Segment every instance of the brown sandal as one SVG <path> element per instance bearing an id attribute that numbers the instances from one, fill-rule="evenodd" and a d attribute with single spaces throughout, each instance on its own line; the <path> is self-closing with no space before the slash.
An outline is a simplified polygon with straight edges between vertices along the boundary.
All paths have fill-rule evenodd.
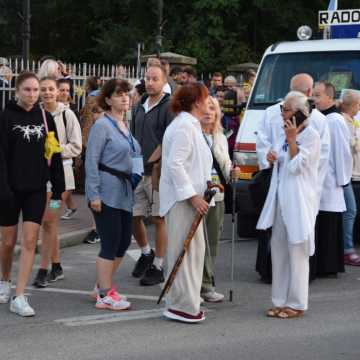
<path id="1" fill-rule="evenodd" d="M 276 317 L 282 319 L 289 319 L 302 317 L 304 315 L 304 311 L 303 310 L 299 310 L 293 309 L 289 307 L 285 307 L 287 308 L 284 308 L 280 311 L 277 313 Z"/>
<path id="2" fill-rule="evenodd" d="M 275 308 L 271 308 L 266 311 L 266 316 L 269 317 L 278 317 L 278 315 L 281 311 L 282 313 L 283 308 L 277 307 L 273 307 Z"/>

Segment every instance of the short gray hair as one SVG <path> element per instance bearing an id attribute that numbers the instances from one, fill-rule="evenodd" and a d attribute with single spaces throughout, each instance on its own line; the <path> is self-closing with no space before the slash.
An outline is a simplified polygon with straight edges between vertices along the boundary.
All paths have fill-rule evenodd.
<path id="1" fill-rule="evenodd" d="M 345 107 L 353 105 L 354 102 L 359 102 L 360 100 L 360 91 L 351 89 L 347 89 L 343 91 L 341 98 L 341 102 Z"/>
<path id="2" fill-rule="evenodd" d="M 309 107 L 308 98 L 302 93 L 298 91 L 290 91 L 286 96 L 284 100 L 284 103 L 288 103 L 291 107 L 293 111 L 297 111 L 299 110 L 305 114 L 303 115 L 309 116 L 310 111 Z"/>

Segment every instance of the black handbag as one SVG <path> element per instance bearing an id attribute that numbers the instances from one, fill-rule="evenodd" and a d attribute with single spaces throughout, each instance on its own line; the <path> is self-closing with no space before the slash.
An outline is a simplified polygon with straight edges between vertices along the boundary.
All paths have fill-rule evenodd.
<path id="1" fill-rule="evenodd" d="M 272 172 L 272 168 L 268 168 L 255 173 L 250 182 L 249 187 L 250 197 L 252 201 L 254 207 L 257 213 L 261 212 L 263 207 L 270 187 Z"/>

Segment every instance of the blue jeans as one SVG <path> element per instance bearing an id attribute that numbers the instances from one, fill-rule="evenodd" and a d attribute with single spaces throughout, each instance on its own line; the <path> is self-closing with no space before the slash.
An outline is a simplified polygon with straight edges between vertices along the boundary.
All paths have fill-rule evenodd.
<path id="1" fill-rule="evenodd" d="M 354 252 L 353 237 L 353 228 L 357 212 L 356 202 L 353 190 L 351 183 L 343 188 L 344 192 L 344 195 L 346 206 L 347 211 L 342 213 L 343 234 L 344 248 L 344 254 L 350 254 Z"/>

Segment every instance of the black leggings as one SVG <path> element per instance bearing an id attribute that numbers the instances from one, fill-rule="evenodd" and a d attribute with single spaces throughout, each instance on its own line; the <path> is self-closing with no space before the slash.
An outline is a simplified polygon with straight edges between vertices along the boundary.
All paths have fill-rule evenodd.
<path id="1" fill-rule="evenodd" d="M 123 257 L 131 242 L 132 226 L 132 213 L 127 211 L 110 207 L 102 203 L 102 208 L 101 212 L 93 212 L 96 225 L 97 231 L 101 240 L 101 249 L 98 257 L 109 260 L 113 260 L 117 257 Z"/>

